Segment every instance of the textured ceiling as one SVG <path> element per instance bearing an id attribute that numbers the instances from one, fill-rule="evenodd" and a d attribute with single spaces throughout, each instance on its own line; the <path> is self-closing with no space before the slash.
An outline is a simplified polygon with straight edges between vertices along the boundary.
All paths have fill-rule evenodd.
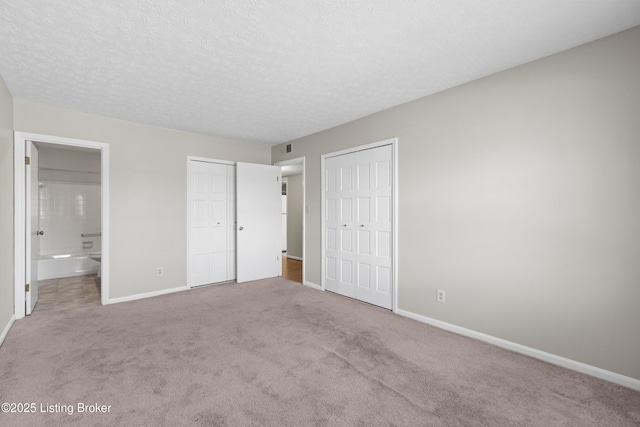
<path id="1" fill-rule="evenodd" d="M 15 98 L 142 123 L 241 140 L 273 144 L 297 138 L 533 60 L 640 24 L 640 0 L 626 1 L 614 0 L 580 1 L 558 0 L 313 0 L 138 0 L 134 1 L 40 0 L 0 0 L 0 73 Z"/>

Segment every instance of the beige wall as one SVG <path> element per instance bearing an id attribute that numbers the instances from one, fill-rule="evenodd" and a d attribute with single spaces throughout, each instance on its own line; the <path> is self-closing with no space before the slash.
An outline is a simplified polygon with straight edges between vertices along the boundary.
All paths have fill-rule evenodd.
<path id="1" fill-rule="evenodd" d="M 303 235 L 303 201 L 302 174 L 292 175 L 287 177 L 288 182 L 287 191 L 287 255 L 299 258 L 303 257 L 302 245 Z"/>
<path id="2" fill-rule="evenodd" d="M 100 150 L 93 150 L 89 152 L 69 150 L 56 145 L 44 145 L 40 144 L 38 147 L 38 164 L 39 170 L 38 177 L 39 181 L 47 181 L 89 183 L 100 184 L 101 157 Z"/>
<path id="3" fill-rule="evenodd" d="M 16 100 L 15 105 L 15 131 L 28 132 L 109 143 L 110 154 L 110 298 L 118 298 L 186 286 L 186 203 L 187 155 L 198 156 L 224 160 L 270 164 L 270 148 L 265 146 L 159 128 Z M 157 267 L 164 267 L 164 276 L 156 276 Z"/>
<path id="4" fill-rule="evenodd" d="M 292 142 L 293 152 L 285 154 L 282 146 L 273 147 L 273 162 L 306 155 L 307 215 L 306 280 L 320 284 L 320 154 L 394 137 L 399 137 L 399 308 L 638 379 L 640 375 L 640 180 L 640 60 L 640 26 L 630 30 Z M 447 304 L 435 303 L 436 287 L 447 291 Z"/>
<path id="5" fill-rule="evenodd" d="M 14 313 L 14 293 L 13 272 L 14 268 L 13 227 L 13 169 L 13 99 L 0 75 L 0 334 L 5 329 Z"/>

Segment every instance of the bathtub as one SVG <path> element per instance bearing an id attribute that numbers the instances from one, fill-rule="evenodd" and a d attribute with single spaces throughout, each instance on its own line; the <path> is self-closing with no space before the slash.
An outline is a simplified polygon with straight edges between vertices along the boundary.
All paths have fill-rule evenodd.
<path id="1" fill-rule="evenodd" d="M 85 253 L 79 253 L 77 254 L 45 255 L 40 257 L 38 261 L 38 279 L 42 280 L 65 277 L 85 275 L 93 274 L 97 274 L 100 266 L 99 262 L 89 258 L 89 254 Z"/>

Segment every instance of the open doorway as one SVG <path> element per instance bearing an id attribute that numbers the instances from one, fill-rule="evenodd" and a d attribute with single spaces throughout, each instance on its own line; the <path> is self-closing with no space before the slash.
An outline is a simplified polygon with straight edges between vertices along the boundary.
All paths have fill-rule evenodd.
<path id="1" fill-rule="evenodd" d="M 15 318 L 20 319 L 37 308 L 39 297 L 45 297 L 45 309 L 67 308 L 87 302 L 108 304 L 109 275 L 108 270 L 108 176 L 108 144 L 43 135 L 15 132 L 15 189 L 14 194 L 15 218 Z"/>
<path id="2" fill-rule="evenodd" d="M 304 284 L 304 259 L 305 221 L 306 207 L 304 185 L 304 157 L 278 163 L 276 165 L 281 167 L 283 180 L 282 187 L 282 226 L 283 230 L 282 261 L 282 274 L 285 278 Z"/>
<path id="3" fill-rule="evenodd" d="M 37 251 L 33 251 L 37 264 L 37 276 L 31 278 L 31 282 L 38 281 L 37 305 L 32 309 L 37 312 L 49 312 L 100 304 L 102 242 L 101 211 L 101 151 L 94 148 L 79 147 L 33 141 L 32 156 L 37 152 L 37 162 L 32 162 L 33 178 L 37 182 L 32 191 L 31 217 L 37 216 Z"/>

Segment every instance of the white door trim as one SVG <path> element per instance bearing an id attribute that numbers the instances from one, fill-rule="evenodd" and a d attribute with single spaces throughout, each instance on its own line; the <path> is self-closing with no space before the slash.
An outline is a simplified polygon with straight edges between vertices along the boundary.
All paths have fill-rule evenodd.
<path id="1" fill-rule="evenodd" d="M 194 156 L 187 156 L 187 165 L 189 166 L 191 161 L 199 161 L 209 163 L 216 163 L 230 165 L 235 166 L 236 162 L 235 161 L 231 161 L 215 159 L 202 157 Z"/>
<path id="2" fill-rule="evenodd" d="M 25 271 L 26 227 L 25 196 L 26 192 L 25 167 L 25 147 L 26 141 L 30 141 L 97 149 L 101 150 L 101 173 L 102 231 L 101 290 L 101 304 L 105 305 L 109 303 L 109 178 L 109 144 L 105 143 L 24 132 L 14 132 L 14 282 L 15 286 L 14 293 L 14 311 L 16 320 L 25 317 Z"/>
<path id="3" fill-rule="evenodd" d="M 315 288 L 316 286 L 312 284 L 306 282 L 305 263 L 306 255 L 306 230 L 307 226 L 306 219 L 307 208 L 306 199 L 306 182 L 305 178 L 306 168 L 306 156 L 288 160 L 274 163 L 275 166 L 284 166 L 289 165 L 298 164 L 302 163 L 302 190 L 303 208 L 302 210 L 303 214 L 302 225 L 303 223 L 302 238 L 302 259 L 303 263 L 302 274 L 302 282 L 304 285 L 311 286 Z"/>
<path id="4" fill-rule="evenodd" d="M 358 146 L 325 154 L 321 156 L 321 290 L 326 291 L 325 275 L 326 277 L 325 254 L 326 241 L 325 222 L 326 215 L 325 208 L 325 159 L 333 157 L 388 145 L 392 146 L 393 183 L 392 190 L 392 210 L 393 214 L 392 223 L 393 236 L 392 243 L 392 257 L 393 275 L 392 310 L 394 313 L 398 311 L 398 209 L 398 137 L 392 138 Z"/>

